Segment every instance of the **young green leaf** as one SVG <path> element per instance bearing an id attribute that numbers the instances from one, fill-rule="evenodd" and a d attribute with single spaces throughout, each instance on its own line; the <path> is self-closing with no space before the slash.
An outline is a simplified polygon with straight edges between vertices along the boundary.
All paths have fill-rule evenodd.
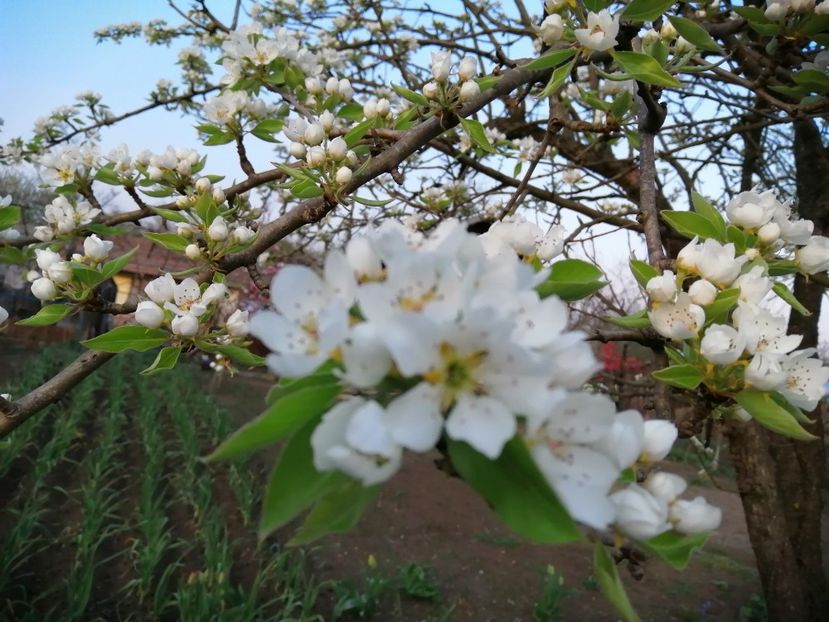
<path id="1" fill-rule="evenodd" d="M 627 51 L 611 52 L 614 58 L 623 71 L 629 74 L 637 80 L 649 84 L 666 87 L 681 87 L 682 83 L 666 71 L 655 59 L 648 55 L 643 53 Z"/>
<path id="2" fill-rule="evenodd" d="M 475 145 L 486 152 L 493 153 L 495 152 L 486 135 L 485 129 L 481 123 L 473 119 L 460 118 L 460 122 L 464 130 Z"/>
<path id="3" fill-rule="evenodd" d="M 726 223 L 721 213 L 701 195 L 694 190 L 692 193 L 692 203 L 694 211 L 705 218 L 714 226 L 720 236 L 716 239 L 725 240 L 727 236 L 726 231 Z"/>
<path id="4" fill-rule="evenodd" d="M 678 233 L 686 237 L 691 238 L 697 236 L 702 239 L 712 239 L 723 241 L 722 235 L 715 225 L 710 222 L 706 217 L 694 212 L 666 210 L 660 213 L 663 219 Z"/>
<path id="5" fill-rule="evenodd" d="M 140 372 L 143 375 L 151 375 L 163 371 L 172 369 L 176 366 L 181 350 L 181 346 L 169 346 L 161 348 L 154 362 L 147 368 Z"/>
<path id="6" fill-rule="evenodd" d="M 674 531 L 669 531 L 648 540 L 638 542 L 644 549 L 670 565 L 677 570 L 681 570 L 685 568 L 693 552 L 703 546 L 709 535 L 707 532 L 689 535 L 680 534 Z"/>
<path id="7" fill-rule="evenodd" d="M 405 87 L 397 85 L 392 85 L 392 87 L 398 95 L 399 95 L 410 102 L 420 106 L 428 106 L 429 103 L 426 97 L 420 93 L 415 92 Z"/>
<path id="8" fill-rule="evenodd" d="M 4 207 L 0 207 L 0 231 L 11 227 L 19 222 L 21 215 L 21 209 L 17 206 L 12 205 Z"/>
<path id="9" fill-rule="evenodd" d="M 603 543 L 599 541 L 595 545 L 593 562 L 594 566 L 594 575 L 604 596 L 615 608 L 625 622 L 642 622 L 632 606 L 617 571 L 616 565 Z"/>
<path id="10" fill-rule="evenodd" d="M 684 389 L 695 389 L 701 382 L 703 377 L 701 371 L 695 366 L 686 364 L 676 365 L 661 369 L 652 373 L 653 377 L 668 385 Z"/>
<path id="11" fill-rule="evenodd" d="M 794 295 L 784 283 L 778 281 L 773 284 L 772 289 L 777 295 L 796 311 L 805 316 L 811 316 L 812 312 L 807 309 Z"/>
<path id="12" fill-rule="evenodd" d="M 632 0 L 624 10 L 622 14 L 625 19 L 630 22 L 647 21 L 651 21 L 655 20 L 663 14 L 676 0 Z"/>
<path id="13" fill-rule="evenodd" d="M 629 262 L 631 271 L 634 277 L 643 289 L 647 286 L 648 281 L 653 278 L 659 276 L 659 272 L 649 264 L 643 261 L 635 259 L 633 259 Z"/>
<path id="14" fill-rule="evenodd" d="M 57 323 L 72 311 L 73 307 L 68 304 L 53 304 L 42 307 L 34 316 L 15 322 L 19 325 L 28 326 L 42 326 L 51 325 Z"/>
<path id="15" fill-rule="evenodd" d="M 101 269 L 101 274 L 104 281 L 112 277 L 121 271 L 129 262 L 135 254 L 138 248 L 137 245 L 135 248 L 123 255 L 104 264 Z"/>
<path id="16" fill-rule="evenodd" d="M 554 50 L 528 63 L 523 68 L 529 70 L 543 70 L 557 67 L 574 56 L 576 55 L 577 49 L 572 47 L 558 50 Z"/>
<path id="17" fill-rule="evenodd" d="M 604 276 L 601 270 L 591 263 L 576 259 L 565 259 L 552 264 L 550 274 L 546 280 L 537 286 L 536 290 L 542 298 L 552 295 L 556 295 L 567 301 L 573 301 L 586 297 L 604 287 L 607 283 L 599 278 Z"/>
<path id="18" fill-rule="evenodd" d="M 364 487 L 359 481 L 351 480 L 329 492 L 318 501 L 308 515 L 300 528 L 289 542 L 289 546 L 295 546 L 307 544 L 332 533 L 341 533 L 349 531 L 358 521 L 360 517 L 368 506 L 375 498 L 380 490 L 380 486 Z"/>
<path id="19" fill-rule="evenodd" d="M 647 314 L 647 310 L 643 310 L 627 316 L 608 316 L 603 319 L 610 323 L 627 328 L 645 328 L 651 326 L 651 324 Z"/>
<path id="20" fill-rule="evenodd" d="M 185 248 L 191 243 L 185 238 L 173 233 L 144 233 L 144 236 L 163 247 L 178 252 L 184 252 Z"/>
<path id="21" fill-rule="evenodd" d="M 570 75 L 575 65 L 576 59 L 574 59 L 569 62 L 556 68 L 553 72 L 546 86 L 538 95 L 539 98 L 545 98 L 557 92 L 563 85 L 566 80 Z"/>
<path id="22" fill-rule="evenodd" d="M 722 52 L 721 48 L 714 40 L 707 31 L 695 22 L 689 19 L 677 16 L 668 16 L 669 21 L 675 28 L 679 34 L 692 44 L 699 49 L 714 52 Z"/>
<path id="23" fill-rule="evenodd" d="M 715 323 L 723 323 L 727 321 L 728 314 L 737 303 L 740 295 L 740 288 L 730 288 L 719 292 L 713 302 L 704 308 L 706 317 L 706 324 Z"/>
<path id="24" fill-rule="evenodd" d="M 150 329 L 134 325 L 119 326 L 106 333 L 82 342 L 88 349 L 114 353 L 130 350 L 142 352 L 152 349 L 165 343 L 170 337 L 168 333 L 159 329 Z"/>
<path id="25" fill-rule="evenodd" d="M 816 440 L 814 436 L 804 429 L 793 415 L 774 401 L 769 393 L 751 389 L 746 389 L 737 394 L 734 398 L 754 419 L 759 424 L 777 433 L 799 440 Z"/>

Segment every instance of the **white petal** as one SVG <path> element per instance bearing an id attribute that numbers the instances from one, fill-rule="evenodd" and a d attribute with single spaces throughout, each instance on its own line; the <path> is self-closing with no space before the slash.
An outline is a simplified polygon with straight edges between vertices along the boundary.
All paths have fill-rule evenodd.
<path id="1" fill-rule="evenodd" d="M 386 424 L 385 410 L 376 402 L 370 401 L 357 408 L 353 413 L 347 429 L 345 439 L 349 446 L 365 454 L 389 457 L 396 452 L 396 445 L 392 439 Z"/>
<path id="2" fill-rule="evenodd" d="M 343 444 L 348 426 L 352 413 L 366 401 L 361 398 L 350 398 L 337 404 L 326 413 L 311 435 L 310 443 L 313 451 L 315 468 L 319 471 L 330 470 L 336 468 L 337 464 L 328 457 L 328 451 L 331 447 Z"/>
<path id="3" fill-rule="evenodd" d="M 540 432 L 550 438 L 570 444 L 574 443 L 585 444 L 597 442 L 610 431 L 616 411 L 614 402 L 604 395 L 578 392 L 569 394 L 566 398 L 556 403 L 543 424 L 543 430 Z"/>
<path id="4" fill-rule="evenodd" d="M 386 410 L 393 439 L 399 444 L 413 451 L 424 452 L 434 448 L 440 436 L 443 426 L 443 419 L 440 412 L 440 390 L 427 383 L 421 383 L 394 400 L 387 406 Z"/>
<path id="5" fill-rule="evenodd" d="M 271 299 L 274 307 L 289 319 L 304 321 L 310 316 L 314 317 L 329 303 L 325 285 L 320 277 L 310 268 L 303 266 L 290 265 L 281 268 L 274 278 L 271 285 Z"/>
<path id="6" fill-rule="evenodd" d="M 478 451 L 490 459 L 494 459 L 499 456 L 505 444 L 514 436 L 516 429 L 515 416 L 498 400 L 488 397 L 463 394 L 458 399 L 446 423 L 447 434 L 453 439 L 467 442 Z"/>
<path id="7" fill-rule="evenodd" d="M 174 299 L 176 304 L 180 306 L 187 305 L 199 299 L 201 295 L 199 287 L 196 281 L 191 278 L 187 278 L 177 285 L 174 289 Z"/>
<path id="8" fill-rule="evenodd" d="M 391 357 L 379 333 L 376 325 L 371 322 L 362 322 L 352 328 L 348 337 L 341 347 L 344 369 L 343 378 L 349 383 L 359 388 L 368 388 L 376 385 L 387 375 L 392 363 Z"/>

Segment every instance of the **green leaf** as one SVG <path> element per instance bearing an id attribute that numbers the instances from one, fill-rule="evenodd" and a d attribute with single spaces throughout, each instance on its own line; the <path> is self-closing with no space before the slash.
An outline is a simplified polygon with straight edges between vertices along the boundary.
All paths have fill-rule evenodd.
<path id="1" fill-rule="evenodd" d="M 85 226 L 85 229 L 102 236 L 113 236 L 122 235 L 127 233 L 131 230 L 127 227 L 109 226 L 98 223 L 94 223 Z"/>
<path id="2" fill-rule="evenodd" d="M 574 59 L 569 62 L 556 68 L 553 72 L 547 84 L 542 91 L 538 94 L 538 98 L 545 98 L 559 91 L 568 77 L 569 77 L 575 65 L 576 59 Z"/>
<path id="3" fill-rule="evenodd" d="M 26 253 L 15 247 L 0 245 L 0 263 L 7 264 L 23 264 L 27 259 Z"/>
<path id="4" fill-rule="evenodd" d="M 98 170 L 95 175 L 95 180 L 96 180 L 109 185 L 121 185 L 122 183 L 118 173 L 113 168 L 113 164 L 108 164 Z"/>
<path id="5" fill-rule="evenodd" d="M 597 291 L 606 285 L 605 281 L 598 280 L 603 276 L 602 271 L 592 264 L 578 259 L 565 259 L 552 264 L 550 274 L 546 280 L 537 286 L 536 290 L 542 298 L 552 295 L 556 295 L 566 301 L 572 301 L 581 299 Z"/>
<path id="6" fill-rule="evenodd" d="M 485 133 L 485 129 L 481 123 L 473 119 L 460 118 L 460 122 L 464 130 L 476 146 L 489 153 L 494 153 L 495 150 L 490 143 Z"/>
<path id="7" fill-rule="evenodd" d="M 230 344 L 222 344 L 214 347 L 215 351 L 225 356 L 238 363 L 252 367 L 259 367 L 265 365 L 265 358 L 251 352 L 246 348 L 241 346 Z"/>
<path id="8" fill-rule="evenodd" d="M 764 16 L 764 12 L 759 8 L 752 6 L 741 6 L 732 8 L 735 12 L 748 21 L 751 28 L 761 34 L 768 36 L 775 36 L 779 30 L 779 26 Z"/>
<path id="9" fill-rule="evenodd" d="M 797 273 L 799 270 L 799 265 L 794 260 L 775 260 L 773 259 L 768 261 L 768 275 L 774 277 L 787 275 Z"/>
<path id="10" fill-rule="evenodd" d="M 4 207 L 0 207 L 0 231 L 11 227 L 19 222 L 21 215 L 21 209 L 17 206 L 12 205 Z"/>
<path id="11" fill-rule="evenodd" d="M 683 353 L 679 350 L 671 346 L 664 346 L 664 351 L 670 361 L 676 365 L 682 365 L 686 364 L 686 359 Z"/>
<path id="12" fill-rule="evenodd" d="M 362 106 L 355 102 L 350 102 L 340 107 L 336 114 L 337 117 L 348 119 L 358 122 L 362 120 L 364 116 Z"/>
<path id="13" fill-rule="evenodd" d="M 693 552 L 704 545 L 710 533 L 701 533 L 689 535 L 680 534 L 674 531 L 669 531 L 645 541 L 637 541 L 645 550 L 664 561 L 677 570 L 681 570 L 685 568 Z"/>
<path id="14" fill-rule="evenodd" d="M 74 278 L 85 285 L 93 288 L 105 280 L 103 274 L 97 270 L 79 262 L 72 261 L 69 265 L 73 273 Z"/>
<path id="15" fill-rule="evenodd" d="M 184 252 L 185 248 L 191 243 L 188 239 L 173 233 L 144 233 L 144 236 L 163 247 L 178 252 Z"/>
<path id="16" fill-rule="evenodd" d="M 365 197 L 352 196 L 351 198 L 356 202 L 368 206 L 377 207 L 381 207 L 386 205 L 393 201 L 393 199 L 379 200 L 364 198 Z"/>
<path id="17" fill-rule="evenodd" d="M 285 525 L 323 496 L 350 481 L 347 477 L 336 471 L 318 472 L 313 465 L 313 453 L 310 443 L 311 436 L 319 422 L 319 417 L 315 417 L 303 425 L 284 446 L 270 475 L 263 500 L 259 531 L 260 538 L 264 538 L 276 529 Z"/>
<path id="18" fill-rule="evenodd" d="M 714 52 L 722 52 L 721 48 L 714 40 L 707 31 L 695 22 L 686 18 L 675 16 L 668 16 L 668 18 L 679 34 L 692 44 L 699 49 Z"/>
<path id="19" fill-rule="evenodd" d="M 643 53 L 627 51 L 611 52 L 612 56 L 623 70 L 637 80 L 646 83 L 666 87 L 681 87 L 682 83 L 673 76 L 668 73 L 655 59 Z"/>
<path id="20" fill-rule="evenodd" d="M 606 8 L 611 4 L 612 0 L 584 0 L 584 4 L 588 11 L 596 13 Z"/>
<path id="21" fill-rule="evenodd" d="M 176 366 L 181 350 L 181 346 L 168 346 L 161 349 L 153 363 L 147 368 L 140 372 L 143 375 L 151 375 L 163 371 L 172 369 Z"/>
<path id="22" fill-rule="evenodd" d="M 817 438 L 804 429 L 792 414 L 773 400 L 771 394 L 753 389 L 746 389 L 737 394 L 734 398 L 754 419 L 759 424 L 779 434 L 800 440 L 813 440 Z"/>
<path id="23" fill-rule="evenodd" d="M 647 314 L 647 310 L 643 310 L 633 314 L 625 316 L 608 316 L 603 319 L 610 323 L 627 328 L 646 328 L 651 326 L 651 324 Z"/>
<path id="24" fill-rule="evenodd" d="M 543 70 L 557 67 L 574 56 L 577 52 L 576 48 L 566 48 L 552 51 L 530 62 L 522 68 L 529 70 Z"/>
<path id="25" fill-rule="evenodd" d="M 633 101 L 633 97 L 630 91 L 625 91 L 616 97 L 615 97 L 610 107 L 610 114 L 617 120 L 622 120 L 624 116 L 630 108 Z"/>
<path id="26" fill-rule="evenodd" d="M 651 21 L 655 20 L 663 14 L 677 0 L 633 0 L 623 11 L 622 15 L 629 21 Z"/>
<path id="27" fill-rule="evenodd" d="M 380 486 L 364 487 L 360 482 L 351 480 L 322 497 L 316 504 L 309 514 L 301 527 L 289 542 L 289 546 L 295 546 L 307 544 L 332 533 L 341 533 L 349 531 L 358 521 L 363 512 L 379 493 Z"/>
<path id="28" fill-rule="evenodd" d="M 779 392 L 771 392 L 771 397 L 777 404 L 783 408 L 799 422 L 802 424 L 814 424 L 815 420 L 806 416 L 801 409 L 791 404 Z"/>
<path id="29" fill-rule="evenodd" d="M 262 447 L 275 443 L 296 430 L 311 419 L 320 415 L 328 410 L 342 391 L 342 384 L 337 383 L 327 385 L 310 387 L 292 392 L 277 400 L 266 409 L 261 415 L 245 424 L 221 444 L 206 460 L 212 461 L 223 460 L 248 454 Z"/>
<path id="30" fill-rule="evenodd" d="M 653 377 L 668 385 L 684 389 L 695 389 L 701 382 L 703 377 L 701 371 L 695 366 L 686 364 L 674 365 L 651 373 Z"/>
<path id="31" fill-rule="evenodd" d="M 121 256 L 104 264 L 101 269 L 102 279 L 106 280 L 112 277 L 121 271 L 129 262 L 135 254 L 138 249 L 137 246 L 127 253 Z"/>
<path id="32" fill-rule="evenodd" d="M 811 316 L 812 312 L 807 309 L 794 295 L 784 283 L 778 281 L 773 284 L 772 289 L 778 296 L 794 309 L 804 316 Z"/>
<path id="33" fill-rule="evenodd" d="M 257 124 L 254 129 L 267 133 L 271 134 L 280 132 L 284 126 L 284 119 L 265 119 Z"/>
<path id="34" fill-rule="evenodd" d="M 448 440 L 449 455 L 453 466 L 468 484 L 483 497 L 504 522 L 518 534 L 535 542 L 554 544 L 580 540 L 581 533 L 536 466 L 523 440 L 516 437 L 506 444 L 500 456 L 494 461 L 487 458 L 465 443 Z"/>
<path id="35" fill-rule="evenodd" d="M 302 389 L 334 384 L 341 381 L 333 372 L 335 365 L 333 362 L 329 361 L 324 364 L 316 371 L 310 375 L 294 378 L 281 378 L 279 382 L 270 389 L 265 400 L 269 406 L 279 399 L 289 394 Z"/>
<path id="36" fill-rule="evenodd" d="M 722 241 L 721 234 L 715 225 L 711 223 L 708 219 L 696 212 L 665 210 L 660 213 L 663 219 L 678 233 L 686 237 L 691 238 L 697 236 L 704 240 L 709 238 Z"/>
<path id="37" fill-rule="evenodd" d="M 629 263 L 632 274 L 641 287 L 645 288 L 650 279 L 659 276 L 659 272 L 649 264 L 643 261 L 635 259 L 632 259 Z"/>
<path id="38" fill-rule="evenodd" d="M 202 143 L 206 146 L 216 146 L 226 144 L 231 142 L 235 140 L 236 136 L 233 132 L 220 132 L 213 134 L 209 135 L 207 139 Z"/>
<path id="39" fill-rule="evenodd" d="M 479 86 L 482 91 L 492 88 L 499 81 L 501 76 L 486 76 L 475 79 Z"/>
<path id="40" fill-rule="evenodd" d="M 625 622 L 642 622 L 633 608 L 618 574 L 616 566 L 611 556 L 601 542 L 596 542 L 593 561 L 594 567 L 594 575 L 604 596 L 615 608 Z"/>
<path id="41" fill-rule="evenodd" d="M 428 106 L 429 103 L 426 97 L 420 93 L 415 92 L 405 87 L 397 85 L 392 85 L 392 87 L 398 95 L 399 95 L 410 102 L 422 106 Z"/>
<path id="42" fill-rule="evenodd" d="M 292 194 L 298 198 L 303 199 L 308 199 L 317 197 L 322 195 L 323 191 L 315 181 L 305 180 L 295 183 L 291 188 Z"/>
<path id="43" fill-rule="evenodd" d="M 726 229 L 726 237 L 727 241 L 733 243 L 737 254 L 743 254 L 748 246 L 747 234 L 739 228 L 733 225 L 728 225 Z"/>
<path id="44" fill-rule="evenodd" d="M 701 195 L 694 190 L 692 193 L 692 203 L 694 211 L 698 214 L 702 216 L 712 224 L 718 233 L 718 240 L 722 241 L 727 238 L 726 228 L 726 223 L 721 213 Z"/>
<path id="45" fill-rule="evenodd" d="M 731 310 L 738 302 L 741 290 L 738 288 L 730 288 L 719 292 L 712 303 L 704 307 L 706 318 L 706 324 L 715 323 L 725 323 L 728 318 L 728 314 Z"/>
<path id="46" fill-rule="evenodd" d="M 169 338 L 169 333 L 159 329 L 149 329 L 141 326 L 131 325 L 117 327 L 106 333 L 91 339 L 82 342 L 88 349 L 114 353 L 130 350 L 142 352 L 152 349 L 165 343 Z"/>
<path id="47" fill-rule="evenodd" d="M 349 148 L 352 148 L 359 143 L 359 142 L 368 131 L 374 127 L 374 119 L 369 119 L 356 125 L 345 134 L 344 138 Z"/>
<path id="48" fill-rule="evenodd" d="M 161 208 L 151 207 L 152 211 L 163 218 L 172 222 L 181 223 L 190 223 L 186 216 L 182 211 Z"/>
<path id="49" fill-rule="evenodd" d="M 15 322 L 19 325 L 28 326 L 43 326 L 55 324 L 65 317 L 74 308 L 68 304 L 52 304 L 43 307 L 34 315 L 28 318 Z"/>
<path id="50" fill-rule="evenodd" d="M 209 226 L 220 214 L 218 207 L 212 197 L 212 193 L 204 193 L 199 196 L 193 207 L 193 211 L 203 223 Z"/>

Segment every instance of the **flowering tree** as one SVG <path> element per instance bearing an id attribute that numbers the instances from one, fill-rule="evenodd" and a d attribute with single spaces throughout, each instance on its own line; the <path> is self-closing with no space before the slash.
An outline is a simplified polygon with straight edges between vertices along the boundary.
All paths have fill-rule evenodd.
<path id="1" fill-rule="evenodd" d="M 595 541 L 595 572 L 604 592 L 626 620 L 638 619 L 620 584 L 613 561 L 640 549 L 681 568 L 722 515 L 702 497 L 687 500 L 683 478 L 654 468 L 678 438 L 718 425 L 728 437 L 771 618 L 818 619 L 826 598 L 819 543 L 823 450 L 819 405 L 829 373 L 815 354 L 818 313 L 829 260 L 827 191 L 821 179 L 829 166 L 820 117 L 829 107 L 829 4 L 775 0 L 767 5 L 650 0 L 487 3 L 461 1 L 441 10 L 391 1 L 237 3 L 226 19 L 201 1 L 177 9 L 182 23 L 117 24 L 95 32 L 102 42 L 142 36 L 153 46 L 188 39 L 179 56 L 180 78 L 160 80 L 143 108 L 117 115 L 93 92 L 39 120 L 32 136 L 10 140 L 2 152 L 5 162 L 32 161 L 56 196 L 32 231 L 16 225 L 22 213 L 9 197 L 0 210 L 0 261 L 30 266 L 31 290 L 44 307 L 21 324 L 47 326 L 81 309 L 132 316 L 132 321 L 84 343 L 89 351 L 29 395 L 0 398 L 0 434 L 6 435 L 122 350 L 159 350 L 149 374 L 173 369 L 184 350 L 219 353 L 241 366 L 267 365 L 279 377 L 265 411 L 215 449 L 212 461 L 237 456 L 278 441 L 286 441 L 265 495 L 261 526 L 264 534 L 309 511 L 293 541 L 300 543 L 352 527 L 409 452 L 442 451 L 451 466 L 517 533 L 550 544 L 587 539 Z M 588 341 L 638 341 L 654 349 L 661 364 L 655 411 L 664 418 L 677 394 L 693 401 L 693 417 L 682 425 L 617 407 L 591 379 L 599 367 Z M 604 237 L 635 240 L 645 259 L 630 262 L 645 310 L 609 318 L 594 334 L 568 329 L 568 304 L 609 288 L 601 269 L 585 259 Z M 131 262 L 131 254 L 111 259 L 112 240 L 128 222 L 155 226 L 148 239 L 193 261 L 187 273 L 157 277 L 136 305 L 107 302 L 97 288 Z M 194 116 L 204 151 L 185 148 L 133 155 L 125 145 L 101 154 L 102 128 L 158 107 Z M 241 309 L 217 322 L 227 273 L 246 269 L 271 305 L 250 317 Z M 211 172 L 207 155 L 222 144 L 236 150 L 242 180 L 229 185 Z M 127 211 L 104 212 L 98 199 L 104 185 L 116 186 L 133 204 Z M 284 240 L 320 259 L 320 270 L 291 262 L 275 245 Z M 272 144 L 271 164 L 254 162 L 247 150 L 255 140 Z M 789 319 L 769 311 L 772 296 L 793 309 Z M 265 360 L 250 353 L 250 334 L 271 351 Z"/>

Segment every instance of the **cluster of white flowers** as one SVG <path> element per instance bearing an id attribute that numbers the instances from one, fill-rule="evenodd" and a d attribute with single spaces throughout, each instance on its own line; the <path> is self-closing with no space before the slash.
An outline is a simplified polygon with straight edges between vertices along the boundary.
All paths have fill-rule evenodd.
<path id="1" fill-rule="evenodd" d="M 162 154 L 154 154 L 147 150 L 142 151 L 136 155 L 134 161 L 136 168 L 144 174 L 150 180 L 156 182 L 167 182 L 171 185 L 176 186 L 181 185 L 181 182 L 186 182 L 203 168 L 204 161 L 195 150 L 184 148 L 177 149 L 169 145 Z"/>
<path id="2" fill-rule="evenodd" d="M 651 302 L 649 316 L 654 329 L 671 340 L 701 339 L 698 346 L 701 356 L 710 363 L 745 370 L 735 386 L 723 387 L 732 390 L 750 387 L 765 391 L 778 391 L 792 404 L 808 411 L 814 409 L 824 393 L 824 386 L 829 379 L 829 369 L 813 356 L 815 349 L 795 350 L 803 339 L 801 335 L 786 335 L 787 319 L 776 316 L 759 306 L 773 287 L 764 258 L 776 257 L 776 253 L 793 251 L 797 264 L 804 273 L 811 274 L 829 269 L 829 238 L 812 235 L 814 224 L 808 220 L 791 220 L 791 206 L 779 202 L 772 191 L 762 192 L 751 191 L 738 194 L 727 206 L 726 212 L 732 224 L 755 236 L 757 244 L 738 255 L 733 243 L 724 244 L 712 239 L 701 242 L 696 238 L 680 251 L 677 260 L 678 276 L 669 270 L 649 280 L 646 289 Z M 719 293 L 728 288 L 739 289 L 738 301 L 729 324 L 712 323 L 703 330 L 706 322 L 706 309 L 715 302 Z M 686 292 L 682 289 L 693 278 Z"/>
<path id="3" fill-rule="evenodd" d="M 48 249 L 35 249 L 36 262 L 41 272 L 30 270 L 26 277 L 31 283 L 31 290 L 33 295 L 42 301 L 48 301 L 59 297 L 62 293 L 70 290 L 74 275 L 70 262 L 63 259 L 59 253 Z M 95 234 L 85 238 L 83 245 L 84 254 L 74 253 L 71 259 L 73 263 L 97 266 L 106 260 L 113 246 L 113 242 L 102 240 Z"/>
<path id="4" fill-rule="evenodd" d="M 767 0 L 766 4 L 765 17 L 772 21 L 780 21 L 790 14 L 800 14 L 813 12 L 817 14 L 825 14 L 829 12 L 829 4 L 825 1 L 815 7 L 815 0 Z"/>
<path id="5" fill-rule="evenodd" d="M 254 22 L 229 33 L 222 45 L 222 64 L 226 73 L 222 80 L 223 84 L 234 84 L 244 76 L 246 71 L 267 66 L 277 59 L 282 59 L 300 69 L 305 75 L 316 76 L 322 71 L 323 65 L 321 57 L 304 46 L 300 46 L 300 40 L 285 28 L 277 28 L 272 36 L 263 34 L 261 25 Z"/>
<path id="6" fill-rule="evenodd" d="M 226 130 L 238 130 L 243 129 L 249 121 L 259 121 L 267 117 L 271 111 L 269 106 L 261 99 L 252 97 L 244 91 L 227 91 L 219 95 L 211 98 L 205 102 L 202 111 L 207 120 L 219 127 Z"/>
<path id="7" fill-rule="evenodd" d="M 36 162 L 40 165 L 43 179 L 46 183 L 54 187 L 58 187 L 81 181 L 88 181 L 97 167 L 100 155 L 97 145 L 93 144 L 83 145 L 66 145 L 53 152 L 42 155 Z"/>
<path id="8" fill-rule="evenodd" d="M 299 159 L 304 159 L 308 167 L 318 170 L 322 174 L 324 182 L 334 182 L 339 185 L 346 184 L 351 180 L 354 168 L 360 163 L 355 151 L 349 149 L 345 140 L 342 136 L 331 137 L 335 128 L 336 119 L 330 111 L 325 111 L 311 123 L 301 118 L 290 118 L 282 132 L 290 142 L 288 150 L 291 155 Z"/>
<path id="9" fill-rule="evenodd" d="M 179 283 L 168 273 L 149 282 L 143 289 L 150 300 L 139 302 L 135 314 L 135 319 L 138 324 L 153 329 L 168 325 L 172 333 L 181 337 L 193 337 L 199 334 L 203 323 L 211 316 L 216 307 L 227 295 L 227 287 L 221 283 L 212 283 L 202 292 L 197 282 L 191 278 L 186 278 Z M 228 337 L 243 339 L 248 333 L 248 311 L 237 310 L 227 318 L 225 327 Z"/>
<path id="10" fill-rule="evenodd" d="M 582 333 L 567 330 L 568 309 L 557 297 L 540 298 L 534 287 L 544 278 L 515 254 L 488 257 L 480 238 L 471 234 L 456 220 L 440 223 L 429 237 L 390 220 L 367 236 L 352 238 L 343 252 L 331 251 L 326 258 L 323 277 L 305 266 L 284 266 L 274 278 L 270 289 L 273 309 L 260 311 L 251 318 L 251 332 L 269 348 L 268 366 L 280 376 L 297 377 L 309 374 L 330 358 L 338 361 L 338 373 L 353 390 L 324 416 L 311 437 L 315 467 L 320 471 L 338 469 L 370 486 L 387 480 L 400 468 L 404 449 L 419 452 L 432 451 L 443 434 L 456 441 L 464 441 L 489 459 L 497 459 L 507 442 L 520 435 L 541 472 L 575 519 L 602 530 L 618 519 L 610 493 L 622 471 L 639 460 L 656 461 L 666 456 L 678 433 L 674 425 L 664 421 L 644 421 L 637 411 L 618 413 L 611 399 L 579 390 L 600 367 Z M 392 385 L 400 394 L 388 396 Z"/>
<path id="11" fill-rule="evenodd" d="M 66 236 L 86 225 L 90 224 L 101 211 L 97 208 L 93 208 L 91 204 L 85 201 L 79 201 L 74 204 L 63 195 L 60 195 L 44 208 L 44 219 L 47 224 L 35 227 L 33 234 L 35 238 L 43 242 L 48 242 L 57 237 Z"/>
<path id="12" fill-rule="evenodd" d="M 540 153 L 541 143 L 531 136 L 526 136 L 520 139 L 514 139 L 512 142 L 513 147 L 518 150 L 515 156 L 519 161 L 530 161 L 551 154 L 554 150 L 551 145 L 546 146 L 543 153 Z"/>
<path id="13" fill-rule="evenodd" d="M 514 216 L 494 223 L 485 234 L 481 235 L 479 239 L 487 257 L 495 257 L 507 254 L 517 254 L 526 258 L 537 258 L 543 261 L 548 261 L 559 255 L 563 250 L 566 237 L 566 230 L 561 226 L 553 226 L 545 234 L 537 224 L 529 222 L 519 216 Z"/>
<path id="14" fill-rule="evenodd" d="M 443 105 L 448 105 L 457 100 L 464 102 L 472 99 L 480 93 L 480 87 L 474 79 L 478 69 L 477 60 L 471 56 L 464 57 L 457 66 L 457 86 L 449 84 L 453 71 L 452 57 L 450 51 L 439 51 L 431 53 L 431 69 L 433 80 L 425 84 L 422 90 L 423 94 L 427 99 L 435 101 Z"/>

